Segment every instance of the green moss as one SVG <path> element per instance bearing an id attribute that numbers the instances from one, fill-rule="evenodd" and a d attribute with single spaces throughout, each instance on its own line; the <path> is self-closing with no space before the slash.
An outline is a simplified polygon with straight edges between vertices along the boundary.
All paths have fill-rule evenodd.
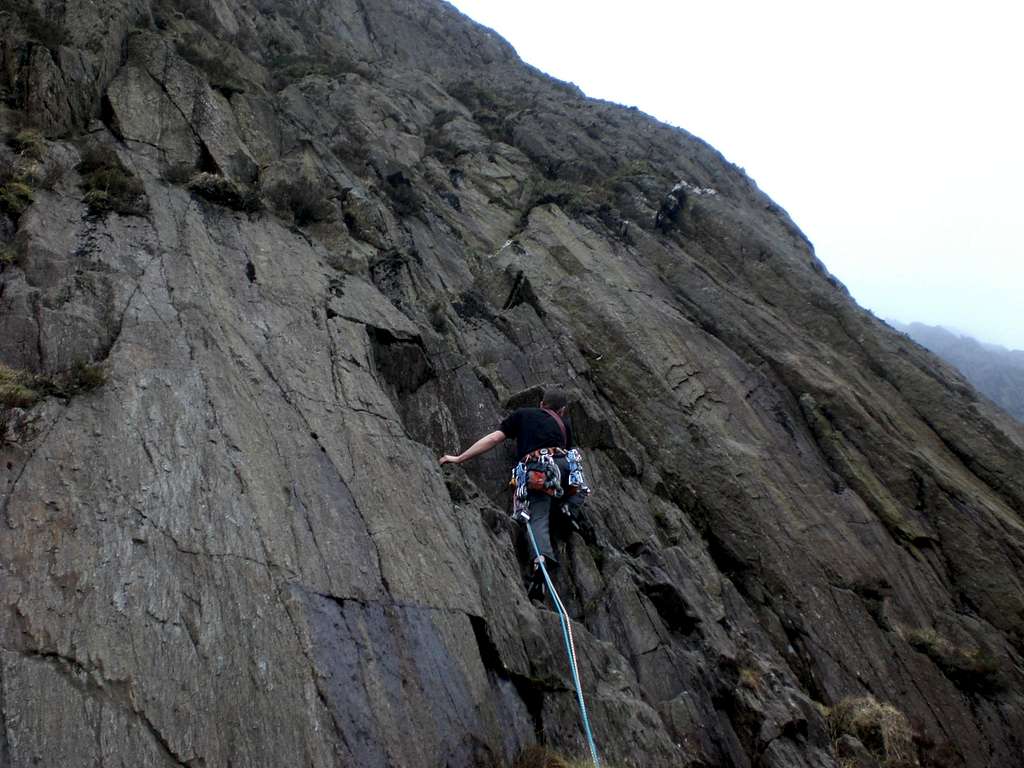
<path id="1" fill-rule="evenodd" d="M 613 199 L 609 190 L 602 186 L 594 186 L 561 180 L 539 179 L 534 181 L 531 193 L 524 211 L 524 221 L 530 210 L 540 205 L 555 204 L 572 217 L 587 214 L 594 214 L 610 210 L 613 205 Z"/>
<path id="2" fill-rule="evenodd" d="M 436 299 L 429 304 L 427 312 L 431 325 L 437 332 L 444 333 L 448 331 L 447 310 L 450 304 L 442 299 Z"/>
<path id="3" fill-rule="evenodd" d="M 6 212 L 13 218 L 18 219 L 34 200 L 33 190 L 23 181 L 12 179 L 0 186 L 0 209 Z"/>
<path id="4" fill-rule="evenodd" d="M 981 693 L 993 693 L 1002 689 L 1004 684 L 1000 671 L 1000 665 L 994 655 L 977 646 L 964 646 L 955 644 L 931 628 L 910 629 L 903 635 L 908 643 L 916 650 L 928 656 L 951 681 L 961 689 Z"/>
<path id="5" fill-rule="evenodd" d="M 16 369 L 0 364 L 0 406 L 7 408 L 27 408 L 32 406 L 40 399 L 40 395 L 34 387 L 35 383 L 35 377 L 26 371 Z"/>
<path id="6" fill-rule="evenodd" d="M 238 184 L 230 179 L 220 175 L 202 172 L 194 175 L 186 187 L 193 193 L 218 205 L 245 212 L 251 213 L 260 210 L 262 204 L 257 193 L 252 189 Z"/>
<path id="7" fill-rule="evenodd" d="M 100 365 L 79 361 L 74 364 L 70 370 L 61 376 L 62 394 L 67 397 L 77 394 L 92 391 L 107 382 L 106 372 Z"/>
<path id="8" fill-rule="evenodd" d="M 93 146 L 84 151 L 77 168 L 82 177 L 80 185 L 85 193 L 84 200 L 92 212 L 101 215 L 111 211 L 125 215 L 143 216 L 150 210 L 143 183 L 125 168 L 114 151 L 107 147 Z"/>
<path id="9" fill-rule="evenodd" d="M 527 105 L 524 98 L 501 94 L 474 81 L 468 80 L 451 86 L 448 93 L 470 110 L 474 120 L 491 140 L 512 144 L 507 121 L 508 116 Z"/>
<path id="10" fill-rule="evenodd" d="M 317 57 L 302 55 L 287 54 L 275 57 L 267 64 L 272 76 L 272 86 L 274 90 L 280 90 L 309 76 L 320 76 L 338 79 L 349 73 L 368 74 L 366 66 L 344 56 L 326 57 Z"/>
<path id="11" fill-rule="evenodd" d="M 585 182 L 543 178 L 534 181 L 534 185 L 526 207 L 527 212 L 535 206 L 547 204 L 556 204 L 569 216 L 600 215 L 616 210 L 618 195 L 629 194 L 639 180 L 656 176 L 653 166 L 646 160 L 624 162 L 613 174 Z"/>
<path id="12" fill-rule="evenodd" d="M 177 185 L 187 186 L 197 172 L 193 164 L 185 162 L 181 162 L 172 164 L 165 169 L 163 173 L 164 180 Z"/>
<path id="13" fill-rule="evenodd" d="M 43 170 L 38 182 L 39 187 L 49 191 L 53 191 L 66 175 L 68 168 L 66 164 L 58 159 L 52 159 L 43 166 Z"/>
<path id="14" fill-rule="evenodd" d="M 19 248 L 15 244 L 11 244 L 0 247 L 0 272 L 17 265 L 21 263 L 21 253 Z"/>
<path id="15" fill-rule="evenodd" d="M 23 155 L 36 160 L 41 160 L 45 153 L 45 142 L 40 132 L 35 129 L 28 128 L 20 131 L 8 142 L 13 149 Z"/>
<path id="16" fill-rule="evenodd" d="M 30 39 L 38 42 L 52 50 L 59 48 L 65 41 L 65 32 L 62 26 L 47 19 L 38 9 L 32 0 L 9 0 L 9 3 L 5 3 L 13 12 L 15 20 L 19 22 L 26 36 Z"/>
<path id="17" fill-rule="evenodd" d="M 79 361 L 69 369 L 60 373 L 51 375 L 40 375 L 0 364 L 0 408 L 30 408 L 45 396 L 53 396 L 67 398 L 94 390 L 106 382 L 106 374 L 101 365 Z"/>
<path id="18" fill-rule="evenodd" d="M 270 188 L 268 195 L 271 202 L 278 211 L 291 213 L 296 225 L 301 226 L 328 220 L 334 212 L 334 206 L 325 197 L 321 189 L 307 179 L 281 182 Z"/>
<path id="19" fill-rule="evenodd" d="M 804 392 L 799 399 L 799 403 L 812 434 L 830 466 L 849 487 L 860 496 L 879 519 L 894 536 L 911 543 L 927 541 L 931 538 L 927 531 L 914 519 L 905 514 L 903 506 L 896 501 L 888 489 L 875 473 L 869 461 L 851 441 L 833 423 L 833 417 L 828 403 L 819 404 L 813 395 Z"/>
<path id="20" fill-rule="evenodd" d="M 656 176 L 658 175 L 653 165 L 648 160 L 632 160 L 622 164 L 611 174 L 604 179 L 605 186 L 612 187 L 623 181 L 649 176 Z"/>

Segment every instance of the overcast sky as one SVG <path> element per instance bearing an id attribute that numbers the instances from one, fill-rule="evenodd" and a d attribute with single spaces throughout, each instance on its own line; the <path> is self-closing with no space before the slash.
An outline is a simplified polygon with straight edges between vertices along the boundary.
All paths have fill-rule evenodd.
<path id="1" fill-rule="evenodd" d="M 1019 231 L 1024 222 L 1024 3 L 977 0 L 970 3 L 861 0 L 857 2 L 634 0 L 627 3 L 568 0 L 454 0 L 455 7 L 508 39 L 524 60 L 561 79 L 577 83 L 588 95 L 633 106 L 705 139 L 746 172 L 787 211 L 815 244 L 817 254 L 862 305 L 884 318 L 944 325 L 1005 346 L 1024 349 L 1024 248 Z"/>

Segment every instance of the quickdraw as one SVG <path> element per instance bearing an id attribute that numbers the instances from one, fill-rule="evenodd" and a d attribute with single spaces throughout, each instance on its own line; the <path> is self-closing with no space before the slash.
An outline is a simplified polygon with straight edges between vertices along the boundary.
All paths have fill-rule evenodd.
<path id="1" fill-rule="evenodd" d="M 556 457 L 566 457 L 569 469 L 569 495 L 587 496 L 591 492 L 584 475 L 582 457 L 578 449 L 542 448 L 529 453 L 513 468 L 510 483 L 515 489 L 514 493 L 512 518 L 518 521 L 526 521 L 530 520 L 528 496 L 530 491 L 540 491 L 556 498 L 561 498 L 564 494 L 561 478 L 561 471 L 555 461 Z"/>
<path id="2" fill-rule="evenodd" d="M 586 482 L 583 470 L 583 462 L 581 454 L 577 448 L 572 448 L 566 454 L 569 467 L 569 479 L 570 495 L 578 494 L 589 495 L 590 489 Z"/>

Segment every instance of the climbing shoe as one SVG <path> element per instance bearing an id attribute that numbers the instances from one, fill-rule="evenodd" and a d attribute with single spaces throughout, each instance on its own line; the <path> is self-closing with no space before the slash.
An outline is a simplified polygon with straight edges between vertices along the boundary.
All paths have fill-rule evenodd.
<path id="1" fill-rule="evenodd" d="M 544 601 L 546 594 L 546 584 L 544 575 L 537 563 L 534 563 L 532 572 L 529 579 L 527 587 L 527 595 L 530 600 L 535 600 Z"/>

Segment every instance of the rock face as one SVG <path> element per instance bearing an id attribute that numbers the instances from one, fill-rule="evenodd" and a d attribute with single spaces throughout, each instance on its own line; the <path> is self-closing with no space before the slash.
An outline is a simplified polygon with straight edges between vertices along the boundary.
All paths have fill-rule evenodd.
<path id="1" fill-rule="evenodd" d="M 523 535 L 505 515 L 508 451 L 442 470 L 436 456 L 467 446 L 543 383 L 564 383 L 579 396 L 571 411 L 594 485 L 586 533 L 563 541 L 558 586 L 573 618 L 583 683 L 599 747 L 610 766 L 838 766 L 839 754 L 940 766 L 1020 766 L 1024 635 L 1024 433 L 933 357 L 856 306 L 783 211 L 707 144 L 634 111 L 595 101 L 524 66 L 506 43 L 435 0 L 19 2 L 1 12 L 0 85 L 4 92 L 0 209 L 0 362 L 38 385 L 34 406 L 9 396 L 3 405 L 0 494 L 0 764 L 12 766 L 504 766 L 538 740 L 570 755 L 586 749 L 556 614 L 525 600 Z M 913 730 L 913 750 L 884 755 L 867 730 L 840 734 L 829 709 L 870 698 L 903 715 Z M 39 386 L 79 366 L 100 366 L 105 383 L 72 392 Z M 118 204 L 140 182 L 146 203 Z"/>
<path id="2" fill-rule="evenodd" d="M 967 380 L 981 392 L 1019 421 L 1024 423 L 1024 351 L 1012 350 L 996 345 L 984 344 L 970 337 L 951 332 L 944 328 L 916 323 L 905 325 L 893 323 L 894 327 L 910 336 L 914 340 L 957 368 Z"/>

